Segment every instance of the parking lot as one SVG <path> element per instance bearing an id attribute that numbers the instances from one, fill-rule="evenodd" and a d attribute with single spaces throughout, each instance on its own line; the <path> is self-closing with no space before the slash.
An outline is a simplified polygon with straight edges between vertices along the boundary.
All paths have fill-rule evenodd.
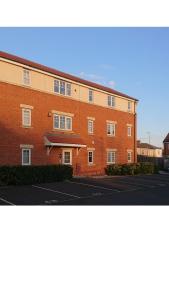
<path id="1" fill-rule="evenodd" d="M 120 176 L 115 177 L 85 178 L 74 178 L 70 181 L 50 183 L 32 185 L 30 186 L 10 186 L 0 187 L 0 205 L 49 205 L 47 206 L 56 205 L 169 205 L 169 175 L 159 175 Z"/>

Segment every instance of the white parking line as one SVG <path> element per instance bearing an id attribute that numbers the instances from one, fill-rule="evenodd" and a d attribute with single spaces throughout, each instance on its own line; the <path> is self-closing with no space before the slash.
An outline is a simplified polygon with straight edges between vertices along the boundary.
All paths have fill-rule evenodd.
<path id="1" fill-rule="evenodd" d="M 39 189 L 45 190 L 56 193 L 64 195 L 69 196 L 80 199 L 82 197 L 75 195 L 66 193 L 51 189 L 38 186 L 34 185 L 31 186 Z"/>
<path id="2" fill-rule="evenodd" d="M 121 192 L 121 190 L 108 188 L 95 185 L 92 184 L 82 183 L 72 181 L 68 181 L 69 183 L 81 185 L 92 187 L 102 189 L 109 190 L 110 191 Z"/>
<path id="3" fill-rule="evenodd" d="M 0 198 L 0 200 L 6 203 L 11 205 L 16 206 L 16 205 L 2 198 Z"/>

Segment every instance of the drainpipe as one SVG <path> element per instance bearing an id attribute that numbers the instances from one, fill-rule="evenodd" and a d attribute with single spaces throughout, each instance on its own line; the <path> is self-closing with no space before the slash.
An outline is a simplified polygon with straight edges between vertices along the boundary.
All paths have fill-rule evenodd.
<path id="1" fill-rule="evenodd" d="M 137 125 L 137 121 L 136 106 L 136 102 L 134 102 L 134 163 L 138 162 L 137 161 L 137 156 L 136 158 L 137 153 L 137 149 L 135 148 L 137 148 L 137 144 L 135 143 L 137 143 L 136 139 L 137 133 L 136 135 L 137 127 L 136 129 Z"/>

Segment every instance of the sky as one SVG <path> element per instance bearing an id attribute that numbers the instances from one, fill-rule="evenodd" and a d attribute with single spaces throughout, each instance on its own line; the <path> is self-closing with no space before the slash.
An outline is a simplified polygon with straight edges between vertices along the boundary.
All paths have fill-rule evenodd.
<path id="1" fill-rule="evenodd" d="M 0 27 L 0 50 L 32 60 L 53 68 L 102 84 L 127 94 L 139 100 L 137 111 L 137 138 L 144 142 L 149 142 L 157 146 L 162 146 L 162 142 L 169 131 L 169 28 L 159 27 L 137 27 L 109 27 L 63 27 L 45 27 L 36 28 L 30 27 L 24 28 L 4 27 Z"/>

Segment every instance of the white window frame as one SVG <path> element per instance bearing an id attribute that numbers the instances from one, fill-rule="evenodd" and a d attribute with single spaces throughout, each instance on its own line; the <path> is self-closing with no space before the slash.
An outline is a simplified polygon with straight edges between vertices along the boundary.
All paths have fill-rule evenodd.
<path id="1" fill-rule="evenodd" d="M 116 106 L 115 97 L 111 95 L 108 95 L 107 98 L 107 103 L 108 107 L 110 107 L 114 108 Z"/>
<path id="2" fill-rule="evenodd" d="M 116 151 L 114 150 L 108 150 L 107 153 L 107 164 L 115 164 L 116 162 Z M 109 155 L 111 152 L 111 159 L 109 162 Z M 115 159 L 112 159 L 113 158 Z"/>
<path id="3" fill-rule="evenodd" d="M 31 165 L 31 149 L 29 148 L 22 148 L 22 165 Z M 29 153 L 29 162 L 28 163 L 24 163 L 24 151 L 28 151 Z"/>
<path id="4" fill-rule="evenodd" d="M 88 92 L 88 99 L 89 103 L 93 103 L 94 101 L 94 91 L 91 89 L 89 89 Z"/>
<path id="5" fill-rule="evenodd" d="M 88 134 L 93 134 L 94 132 L 94 121 L 90 119 L 88 119 Z M 90 126 L 91 123 L 91 128 Z"/>
<path id="6" fill-rule="evenodd" d="M 132 112 L 131 111 L 132 109 L 132 102 L 130 101 L 128 101 L 128 111 Z"/>
<path id="7" fill-rule="evenodd" d="M 59 130 L 61 130 L 72 131 L 72 117 L 64 115 L 57 114 L 53 114 L 53 128 Z M 61 121 L 61 117 L 65 117 L 65 128 L 61 128 L 61 127 L 60 123 L 61 125 L 60 119 Z M 57 116 L 59 120 L 59 127 L 55 127 L 55 117 Z M 70 125 L 71 125 L 69 129 L 67 126 L 67 119 L 70 119 L 71 121 L 70 120 Z"/>
<path id="8" fill-rule="evenodd" d="M 22 126 L 26 127 L 30 127 L 31 125 L 31 109 L 26 108 L 22 108 Z M 25 124 L 25 114 L 24 116 L 25 112 L 29 112 L 29 123 L 27 124 Z"/>
<path id="9" fill-rule="evenodd" d="M 127 136 L 130 137 L 132 136 L 132 126 L 127 126 Z"/>
<path id="10" fill-rule="evenodd" d="M 114 136 L 112 137 L 116 136 L 116 123 L 107 122 L 107 129 L 106 127 L 107 132 L 107 136 Z M 110 133 L 108 133 L 108 128 L 110 125 Z"/>
<path id="11" fill-rule="evenodd" d="M 129 150 L 127 152 L 127 162 L 130 163 L 132 162 L 132 152 L 133 151 Z M 130 155 L 130 160 L 128 156 L 128 155 Z"/>
<path id="12" fill-rule="evenodd" d="M 64 96 L 68 96 L 70 97 L 72 92 L 71 89 L 71 83 L 69 82 L 63 81 L 65 80 L 54 79 L 53 87 L 54 93 L 59 94 Z M 61 82 L 63 82 L 65 86 L 64 93 L 61 93 Z M 55 91 L 55 82 L 58 82 L 58 91 Z M 68 89 L 70 92 L 71 93 L 68 93 Z"/>
<path id="13" fill-rule="evenodd" d="M 30 86 L 31 82 L 30 74 L 30 70 L 26 69 L 23 69 L 23 84 L 27 86 Z"/>
<path id="14" fill-rule="evenodd" d="M 92 150 L 88 150 L 88 165 L 93 165 L 94 163 L 94 151 Z M 92 153 L 92 162 L 89 162 L 89 153 Z"/>
<path id="15" fill-rule="evenodd" d="M 72 165 L 72 149 L 63 149 L 62 152 L 62 164 L 67 165 Z M 70 153 L 70 162 L 68 163 L 65 162 L 65 153 L 68 152 Z"/>

